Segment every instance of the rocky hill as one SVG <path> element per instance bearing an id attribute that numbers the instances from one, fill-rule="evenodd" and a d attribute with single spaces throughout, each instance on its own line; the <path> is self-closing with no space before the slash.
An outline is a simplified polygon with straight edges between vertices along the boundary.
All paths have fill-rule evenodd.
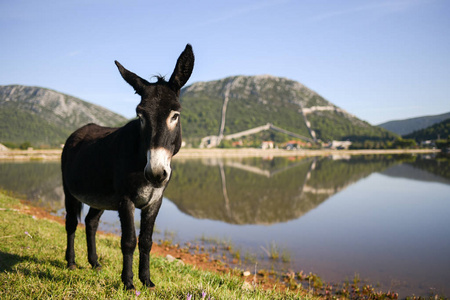
<path id="1" fill-rule="evenodd" d="M 444 114 L 427 116 L 412 118 L 401 120 L 396 120 L 383 123 L 378 125 L 378 126 L 398 134 L 401 135 L 406 135 L 419 130 L 424 129 L 433 125 L 434 124 L 438 123 L 450 118 L 450 112 Z"/>
<path id="2" fill-rule="evenodd" d="M 355 141 L 388 139 L 396 136 L 382 128 L 372 126 L 333 104 L 300 83 L 292 80 L 266 75 L 261 76 L 235 76 L 213 81 L 195 83 L 183 89 L 181 93 L 181 99 L 183 110 L 183 136 L 188 140 L 196 140 L 208 136 L 224 136 L 247 130 L 270 123 L 277 127 L 313 140 L 319 139 L 323 141 L 338 140 L 348 140 Z M 264 136 L 261 138 L 274 139 L 288 139 L 277 134 L 270 133 L 271 136 Z"/>
<path id="3" fill-rule="evenodd" d="M 79 99 L 59 92 L 44 88 L 18 85 L 9 85 L 5 86 L 0 86 L 0 143 L 14 143 L 18 144 L 28 141 L 34 146 L 40 146 L 44 145 L 55 146 L 63 143 L 71 132 L 83 125 L 92 122 L 106 126 L 113 126 L 126 121 L 126 118 L 99 106 L 91 104 Z"/>

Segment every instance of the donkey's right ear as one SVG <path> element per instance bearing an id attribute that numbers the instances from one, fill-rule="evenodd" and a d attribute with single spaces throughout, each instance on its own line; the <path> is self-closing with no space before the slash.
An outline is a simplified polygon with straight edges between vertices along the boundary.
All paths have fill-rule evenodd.
<path id="1" fill-rule="evenodd" d="M 122 66 L 118 61 L 115 61 L 115 63 L 118 68 L 121 75 L 125 81 L 131 85 L 134 89 L 136 93 L 142 96 L 144 91 L 145 87 L 150 84 L 149 82 L 144 79 L 143 79 L 134 73 L 129 71 Z"/>

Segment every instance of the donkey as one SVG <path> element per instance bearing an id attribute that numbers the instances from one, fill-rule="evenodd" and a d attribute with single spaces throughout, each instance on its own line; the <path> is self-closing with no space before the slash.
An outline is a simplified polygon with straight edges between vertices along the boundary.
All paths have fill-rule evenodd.
<path id="1" fill-rule="evenodd" d="M 187 44 L 185 49 L 178 58 L 175 68 L 168 82 L 162 77 L 158 77 L 158 81 L 152 84 L 124 68 L 119 62 L 114 61 L 123 79 L 134 88 L 135 92 L 141 96 L 141 100 L 136 109 L 138 118 L 119 128 L 102 127 L 92 123 L 80 128 L 70 135 L 65 144 L 61 160 L 63 186 L 65 195 L 67 246 L 65 258 L 69 269 L 76 269 L 74 246 L 75 233 L 83 202 L 91 207 L 85 219 L 88 255 L 88 260 L 92 267 L 97 269 L 101 268 L 96 251 L 95 236 L 102 213 L 106 210 L 116 210 L 119 214 L 122 232 L 121 241 L 121 249 L 123 256 L 123 266 L 121 278 L 126 290 L 134 289 L 132 267 L 133 255 L 137 242 L 134 221 L 135 208 L 141 209 L 141 225 L 138 244 L 139 254 L 139 278 L 145 287 L 155 287 L 150 278 L 149 263 L 152 244 L 152 237 L 155 220 L 161 206 L 163 193 L 171 177 L 171 158 L 179 151 L 181 144 L 180 104 L 179 100 L 180 90 L 190 78 L 194 64 L 194 56 L 191 45 Z"/>

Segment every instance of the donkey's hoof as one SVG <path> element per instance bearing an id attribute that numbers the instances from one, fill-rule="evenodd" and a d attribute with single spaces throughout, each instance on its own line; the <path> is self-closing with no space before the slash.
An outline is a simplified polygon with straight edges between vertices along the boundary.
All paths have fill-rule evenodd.
<path id="1" fill-rule="evenodd" d="M 92 268 L 97 271 L 101 271 L 102 269 L 101 263 L 100 265 L 98 262 L 94 264 L 93 263 Z"/>
<path id="2" fill-rule="evenodd" d="M 77 265 L 75 264 L 68 264 L 67 267 L 69 270 L 73 270 L 77 269 Z"/>
<path id="3" fill-rule="evenodd" d="M 129 291 L 131 290 L 135 290 L 135 288 L 133 284 L 131 283 L 129 284 L 123 284 L 125 285 L 125 289 Z"/>
<path id="4" fill-rule="evenodd" d="M 155 287 L 155 285 L 149 278 L 148 281 L 143 282 L 143 285 L 146 286 L 146 287 L 151 289 Z"/>

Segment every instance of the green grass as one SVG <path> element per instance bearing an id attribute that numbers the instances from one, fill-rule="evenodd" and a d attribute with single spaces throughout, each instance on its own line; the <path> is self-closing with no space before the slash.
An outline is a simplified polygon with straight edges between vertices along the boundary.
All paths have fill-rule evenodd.
<path id="1" fill-rule="evenodd" d="M 101 271 L 93 270 L 87 262 L 85 235 L 83 228 L 78 228 L 75 247 L 79 269 L 68 271 L 64 257 L 66 242 L 64 225 L 48 220 L 38 220 L 19 211 L 22 205 L 18 200 L 0 192 L 0 299 L 26 299 L 30 298 L 41 299 L 53 298 L 58 299 L 128 299 L 132 298 L 159 299 L 186 299 L 188 294 L 193 295 L 192 299 L 201 299 L 203 291 L 207 298 L 222 299 L 301 299 L 305 297 L 295 293 L 287 292 L 265 291 L 261 289 L 250 290 L 244 289 L 242 280 L 238 277 L 227 274 L 223 275 L 199 270 L 189 265 L 172 264 L 160 256 L 152 256 L 150 273 L 157 288 L 150 290 L 143 287 L 137 276 L 138 256 L 135 252 L 134 267 L 136 291 L 125 291 L 120 278 L 122 259 L 119 237 L 99 234 L 97 241 L 99 260 L 103 267 Z"/>

